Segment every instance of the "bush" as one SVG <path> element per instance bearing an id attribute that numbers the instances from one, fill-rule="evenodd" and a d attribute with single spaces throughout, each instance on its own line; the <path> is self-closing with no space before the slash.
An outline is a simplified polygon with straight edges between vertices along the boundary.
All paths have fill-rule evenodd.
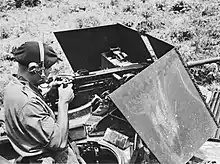
<path id="1" fill-rule="evenodd" d="M 90 17 L 78 18 L 76 20 L 76 27 L 78 28 L 82 28 L 95 27 L 100 25 L 100 22 L 96 17 L 92 16 L 88 16 Z"/>
<path id="2" fill-rule="evenodd" d="M 138 23 L 136 27 L 137 31 L 138 31 L 142 34 L 144 34 L 148 33 L 153 30 L 155 29 L 159 29 L 162 28 L 163 24 L 161 21 L 156 19 L 157 18 L 151 17 L 153 18 L 147 19 Z"/>
<path id="3" fill-rule="evenodd" d="M 213 16 L 217 14 L 218 12 L 219 14 L 219 6 L 213 5 L 212 5 L 205 7 L 205 8 L 202 12 L 202 16 Z"/>
<path id="4" fill-rule="evenodd" d="M 9 34 L 8 30 L 5 28 L 0 28 L 0 39 L 5 39 L 9 38 L 10 35 Z"/>
<path id="5" fill-rule="evenodd" d="M 0 3 L 0 12 L 6 11 L 12 9 L 16 7 L 17 8 L 19 8 L 23 6 L 23 5 L 29 7 L 34 7 L 39 5 L 40 3 L 41 5 L 41 1 L 39 0 L 1 0 Z"/>
<path id="6" fill-rule="evenodd" d="M 1 0 L 0 3 L 0 12 L 2 12 L 6 10 L 12 9 L 15 5 L 15 1 L 13 0 Z"/>
<path id="7" fill-rule="evenodd" d="M 219 68 L 218 64 L 214 63 L 210 64 L 207 64 L 193 68 L 190 69 L 190 72 L 193 76 L 197 84 L 200 85 L 204 86 L 219 82 L 220 78 L 219 73 Z"/>
<path id="8" fill-rule="evenodd" d="M 165 3 L 159 2 L 158 2 L 155 4 L 158 11 L 161 10 L 161 11 L 165 11 Z"/>
<path id="9" fill-rule="evenodd" d="M 171 7 L 170 11 L 173 11 L 175 13 L 185 13 L 185 12 L 190 10 L 191 8 L 191 6 L 183 1 L 180 1 L 178 2 Z"/>
<path id="10" fill-rule="evenodd" d="M 27 6 L 28 7 L 33 7 L 37 6 L 42 2 L 39 0 L 15 0 L 15 4 L 17 8 L 19 8 L 23 5 Z"/>
<path id="11" fill-rule="evenodd" d="M 154 23 L 150 21 L 146 20 L 147 21 L 143 21 L 139 23 L 138 24 L 136 27 L 137 30 L 142 34 L 148 33 L 150 31 L 155 28 Z"/>
<path id="12" fill-rule="evenodd" d="M 175 39 L 179 41 L 179 42 L 188 41 L 186 40 L 191 40 L 193 38 L 193 34 L 190 30 L 180 31 L 182 30 L 178 31 L 175 31 L 171 33 L 171 39 Z"/>
<path id="13" fill-rule="evenodd" d="M 1 55 L 0 60 L 1 61 L 7 60 L 10 61 L 14 61 L 14 56 L 10 53 L 3 53 L 5 54 Z"/>

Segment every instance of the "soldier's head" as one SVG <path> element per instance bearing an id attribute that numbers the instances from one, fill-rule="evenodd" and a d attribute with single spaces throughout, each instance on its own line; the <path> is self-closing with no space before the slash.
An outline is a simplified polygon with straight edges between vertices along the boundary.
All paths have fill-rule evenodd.
<path id="1" fill-rule="evenodd" d="M 57 55 L 53 49 L 49 46 L 40 42 L 34 41 L 28 41 L 30 42 L 26 42 L 19 47 L 15 50 L 14 55 L 15 61 L 17 61 L 19 66 L 18 69 L 18 75 L 22 76 L 33 84 L 35 85 L 39 85 L 44 82 L 45 82 L 45 80 L 49 74 L 52 66 L 59 60 L 61 60 Z"/>

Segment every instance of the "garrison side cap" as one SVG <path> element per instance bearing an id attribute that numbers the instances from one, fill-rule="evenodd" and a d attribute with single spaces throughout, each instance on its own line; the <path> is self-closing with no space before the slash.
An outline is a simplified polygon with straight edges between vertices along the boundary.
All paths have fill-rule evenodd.
<path id="1" fill-rule="evenodd" d="M 40 63 L 40 53 L 39 46 L 37 41 L 29 41 L 27 42 L 26 42 L 17 48 L 13 54 L 14 54 L 14 59 L 19 63 L 25 66 L 28 66 L 29 63 L 32 62 Z M 61 60 L 57 55 L 57 54 L 53 49 L 53 48 L 48 45 L 44 43 L 43 45 L 44 47 L 44 55 L 45 53 L 44 61 L 45 67 L 48 68 L 52 66 L 54 64 L 59 60 Z"/>
<path id="2" fill-rule="evenodd" d="M 96 27 L 79 29 L 63 31 L 58 31 L 54 33 L 66 56 L 69 61 L 71 66 L 74 71 L 81 69 L 86 69 L 92 71 L 100 70 L 101 64 L 101 53 L 109 51 L 110 48 L 120 47 L 122 51 L 128 55 L 128 59 L 132 62 L 137 63 L 141 63 L 146 62 L 147 59 L 152 59 L 152 58 L 144 42 L 141 37 L 140 33 L 132 29 L 120 24 L 111 24 L 113 25 L 100 26 Z"/>

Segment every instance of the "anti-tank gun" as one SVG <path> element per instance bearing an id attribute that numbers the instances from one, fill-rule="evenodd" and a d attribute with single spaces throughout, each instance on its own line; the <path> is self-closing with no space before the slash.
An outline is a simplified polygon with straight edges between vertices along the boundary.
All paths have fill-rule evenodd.
<path id="1" fill-rule="evenodd" d="M 71 103 L 74 104 L 69 108 L 74 108 L 74 107 L 82 105 L 87 101 L 91 100 L 94 96 L 95 95 L 101 95 L 108 90 L 108 94 L 112 92 L 121 85 L 133 77 L 138 73 L 151 64 L 149 63 L 144 63 L 140 64 L 133 64 L 129 66 L 106 69 L 90 72 L 84 70 L 79 72 L 79 71 L 74 74 L 60 74 L 54 77 L 53 76 L 54 81 L 61 82 L 58 84 L 64 84 L 64 88 L 66 84 L 72 83 L 73 85 L 74 94 L 75 94 L 78 101 L 76 105 L 76 102 Z M 58 93 L 57 89 L 58 85 L 56 85 L 47 93 L 46 98 L 47 101 L 53 109 L 57 108 Z"/>
<path id="2" fill-rule="evenodd" d="M 89 77 L 100 80 L 103 75 L 99 77 L 99 73 L 114 70 L 104 78 L 115 79 L 114 83 L 108 82 L 104 84 L 113 84 L 112 90 L 109 93 L 110 100 L 113 104 L 108 113 L 100 118 L 92 115 L 84 122 L 82 126 L 70 129 L 70 138 L 76 141 L 80 147 L 83 157 L 92 156 L 86 159 L 88 163 L 100 159 L 100 163 L 104 162 L 101 155 L 104 150 L 100 151 L 96 143 L 97 140 L 99 147 L 103 143 L 110 143 L 112 150 L 117 157 L 128 159 L 123 163 L 137 163 L 153 161 L 164 163 L 184 163 L 191 159 L 193 153 L 204 143 L 204 138 L 209 139 L 215 128 L 212 120 L 200 94 L 188 75 L 187 66 L 183 61 L 173 46 L 155 38 L 149 35 L 141 36 L 135 31 L 118 24 L 108 26 L 60 32 L 55 33 L 58 40 L 72 67 L 75 71 L 83 69 L 88 70 L 87 75 L 79 75 L 83 78 L 81 85 L 75 85 L 76 94 L 81 98 L 76 99 L 75 103 L 85 107 L 89 107 L 89 112 L 91 105 L 84 105 L 92 95 L 96 94 L 102 98 L 102 93 L 111 88 L 109 85 L 102 85 L 97 91 L 94 84 Z M 140 65 L 145 62 L 144 68 L 134 73 L 132 77 L 122 85 L 119 79 L 124 76 L 122 72 L 121 76 L 113 71 L 119 69 L 123 69 L 127 66 L 125 61 L 131 62 L 129 67 L 136 64 Z M 82 118 L 80 114 L 73 114 L 73 108 L 69 118 Z M 109 154 L 111 163 L 121 163 Z M 125 150 L 131 153 L 128 158 L 123 155 Z M 93 85 L 87 85 L 80 91 L 80 87 L 88 82 Z M 71 126 L 78 122 L 74 119 L 70 123 Z M 202 130 L 205 124 L 207 131 Z M 186 118 L 192 118 L 197 117 L 190 121 Z M 74 111 L 79 111 L 84 108 L 79 108 Z M 197 124 L 198 120 L 204 124 Z M 115 53 L 117 57 L 112 58 Z M 96 124 L 91 128 L 92 123 Z M 154 62 L 156 57 L 158 61 Z M 204 116 L 209 119 L 203 119 Z M 105 90 L 101 90 L 104 86 Z M 174 127 L 177 122 L 178 125 Z"/>
<path id="3" fill-rule="evenodd" d="M 67 81 L 64 83 L 73 83 L 76 96 L 69 108 L 69 135 L 70 141 L 75 141 L 80 149 L 80 153 L 87 163 L 116 163 L 121 164 L 130 163 L 186 163 L 205 141 L 210 138 L 216 127 L 207 107 L 204 102 L 187 73 L 184 63 L 178 53 L 173 46 L 151 36 L 147 34 L 143 37 L 136 31 L 119 24 L 106 26 L 68 31 L 54 32 L 72 68 L 77 74 L 67 75 L 58 75 L 56 80 Z M 108 109 L 106 113 L 102 116 L 94 116 L 91 111 L 93 96 L 105 100 L 106 96 L 111 105 L 107 105 Z M 154 63 L 155 55 L 158 60 Z"/>

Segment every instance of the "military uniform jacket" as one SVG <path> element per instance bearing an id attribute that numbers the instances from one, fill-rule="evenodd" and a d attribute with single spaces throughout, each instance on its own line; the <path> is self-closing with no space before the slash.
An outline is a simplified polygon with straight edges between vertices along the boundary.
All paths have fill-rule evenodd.
<path id="1" fill-rule="evenodd" d="M 23 157 L 32 156 L 38 155 L 46 152 L 55 151 L 59 151 L 61 139 L 62 132 L 56 122 L 55 116 L 53 112 L 50 108 L 43 100 L 43 98 L 36 88 L 32 87 L 27 81 L 18 79 L 13 76 L 13 80 L 9 83 L 5 89 L 4 94 L 4 102 L 5 116 L 6 132 L 11 144 L 16 151 Z"/>

